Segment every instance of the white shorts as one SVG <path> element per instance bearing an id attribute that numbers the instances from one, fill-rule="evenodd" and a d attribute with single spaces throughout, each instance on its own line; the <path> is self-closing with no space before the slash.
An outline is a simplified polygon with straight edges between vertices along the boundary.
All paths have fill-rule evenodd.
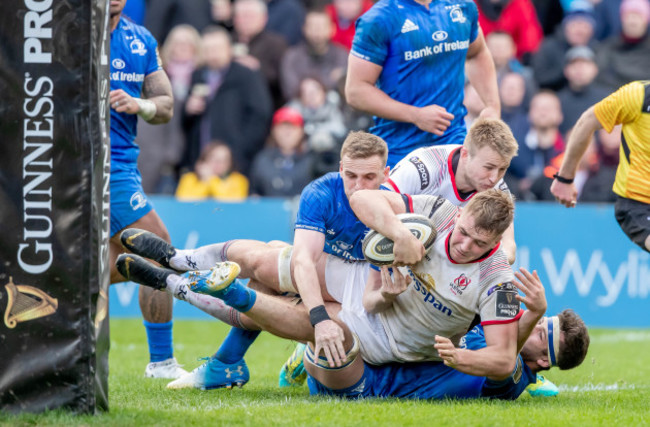
<path id="1" fill-rule="evenodd" d="M 376 364 L 382 364 L 395 361 L 388 338 L 378 315 L 366 313 L 362 301 L 369 270 L 369 264 L 365 262 L 346 262 L 342 259 L 328 254 L 325 273 L 327 289 L 330 295 L 337 301 L 341 303 L 341 309 L 338 316 L 359 339 L 361 356 L 367 363 Z"/>

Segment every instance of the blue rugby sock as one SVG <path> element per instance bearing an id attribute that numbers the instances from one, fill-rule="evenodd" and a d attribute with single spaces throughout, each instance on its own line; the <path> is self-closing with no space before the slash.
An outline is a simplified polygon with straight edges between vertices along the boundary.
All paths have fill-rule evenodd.
<path id="1" fill-rule="evenodd" d="M 251 331 L 233 327 L 220 347 L 213 357 L 224 363 L 232 364 L 237 362 L 242 359 L 250 346 L 255 340 L 261 331 Z"/>
<path id="2" fill-rule="evenodd" d="M 143 322 L 146 329 L 150 358 L 150 362 L 159 362 L 173 357 L 172 332 L 173 321 L 165 323 L 152 323 L 145 320 Z"/>
<path id="3" fill-rule="evenodd" d="M 250 310 L 253 306 L 256 300 L 256 292 L 245 285 L 237 278 L 234 282 L 227 287 L 225 289 L 213 292 L 212 295 L 223 300 L 226 304 L 240 312 L 245 312 Z"/>

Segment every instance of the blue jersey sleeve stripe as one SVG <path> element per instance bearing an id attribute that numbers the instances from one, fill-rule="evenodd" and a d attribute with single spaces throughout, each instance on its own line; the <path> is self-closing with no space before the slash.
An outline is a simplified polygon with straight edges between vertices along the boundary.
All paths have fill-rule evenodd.
<path id="1" fill-rule="evenodd" d="M 325 234 L 326 230 L 322 227 L 306 224 L 295 224 L 295 229 L 302 229 L 316 231 Z"/>

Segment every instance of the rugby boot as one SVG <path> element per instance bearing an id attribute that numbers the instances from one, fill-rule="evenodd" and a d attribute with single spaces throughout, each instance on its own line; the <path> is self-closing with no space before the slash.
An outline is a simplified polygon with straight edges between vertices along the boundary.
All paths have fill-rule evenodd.
<path id="1" fill-rule="evenodd" d="M 191 271 L 188 276 L 190 289 L 195 292 L 220 298 L 228 291 L 228 288 L 238 276 L 241 270 L 240 265 L 234 262 L 226 261 L 217 264 L 209 270 Z"/>
<path id="2" fill-rule="evenodd" d="M 152 362 L 147 365 L 145 371 L 145 377 L 152 378 L 177 379 L 189 374 L 186 370 L 182 368 L 180 364 L 177 363 L 176 359 L 174 357 L 158 362 Z"/>
<path id="3" fill-rule="evenodd" d="M 294 351 L 282 367 L 279 374 L 279 388 L 288 387 L 298 387 L 303 385 L 307 378 L 307 374 L 303 362 L 303 358 L 306 345 L 302 343 L 298 343 Z"/>
<path id="4" fill-rule="evenodd" d="M 177 273 L 173 270 L 157 266 L 145 259 L 137 255 L 124 253 L 119 255 L 116 261 L 117 270 L 128 280 L 159 290 L 164 290 L 167 285 L 166 280 L 169 275 Z"/>
<path id="5" fill-rule="evenodd" d="M 240 359 L 238 362 L 230 364 L 224 363 L 212 356 L 201 359 L 207 361 L 188 374 L 166 385 L 168 389 L 172 389 L 195 388 L 205 390 L 220 388 L 230 389 L 234 386 L 241 387 L 248 382 L 250 377 L 248 369 L 244 359 Z"/>
<path id="6" fill-rule="evenodd" d="M 539 374 L 537 374 L 536 382 L 534 384 L 530 384 L 526 389 L 531 396 L 536 397 L 551 397 L 559 395 L 559 390 L 557 386 L 543 376 Z"/>
<path id="7" fill-rule="evenodd" d="M 127 228 L 121 233 L 120 238 L 122 244 L 125 248 L 134 253 L 153 260 L 167 268 L 172 268 L 170 265 L 171 258 L 176 254 L 176 250 L 172 245 L 153 233 L 148 231 L 134 228 Z"/>

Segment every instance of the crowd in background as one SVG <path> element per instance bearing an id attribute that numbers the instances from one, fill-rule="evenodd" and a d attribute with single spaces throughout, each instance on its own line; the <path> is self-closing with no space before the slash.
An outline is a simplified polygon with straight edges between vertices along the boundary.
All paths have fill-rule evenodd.
<path id="1" fill-rule="evenodd" d="M 124 15 L 146 26 L 159 41 L 162 61 L 173 87 L 175 114 L 170 124 L 152 126 L 140 120 L 137 142 L 141 148 L 139 163 L 145 191 L 150 194 L 175 194 L 179 199 L 192 200 L 211 197 L 226 200 L 240 200 L 250 195 L 286 197 L 298 196 L 306 183 L 327 172 L 338 170 L 339 147 L 349 130 L 369 130 L 373 118 L 348 106 L 343 93 L 348 54 L 354 35 L 354 21 L 373 5 L 367 0 L 128 0 Z M 519 144 L 519 155 L 514 158 L 504 179 L 519 200 L 554 200 L 548 188 L 562 161 L 562 155 L 569 132 L 584 110 L 629 81 L 650 79 L 650 0 L 477 0 L 480 24 L 495 63 L 502 106 L 502 118 L 511 128 Z M 618 161 L 620 128 L 610 133 L 598 132 L 576 178 L 580 202 L 608 202 L 616 200 L 611 189 Z M 468 127 L 484 106 L 469 83 L 464 91 Z"/>

